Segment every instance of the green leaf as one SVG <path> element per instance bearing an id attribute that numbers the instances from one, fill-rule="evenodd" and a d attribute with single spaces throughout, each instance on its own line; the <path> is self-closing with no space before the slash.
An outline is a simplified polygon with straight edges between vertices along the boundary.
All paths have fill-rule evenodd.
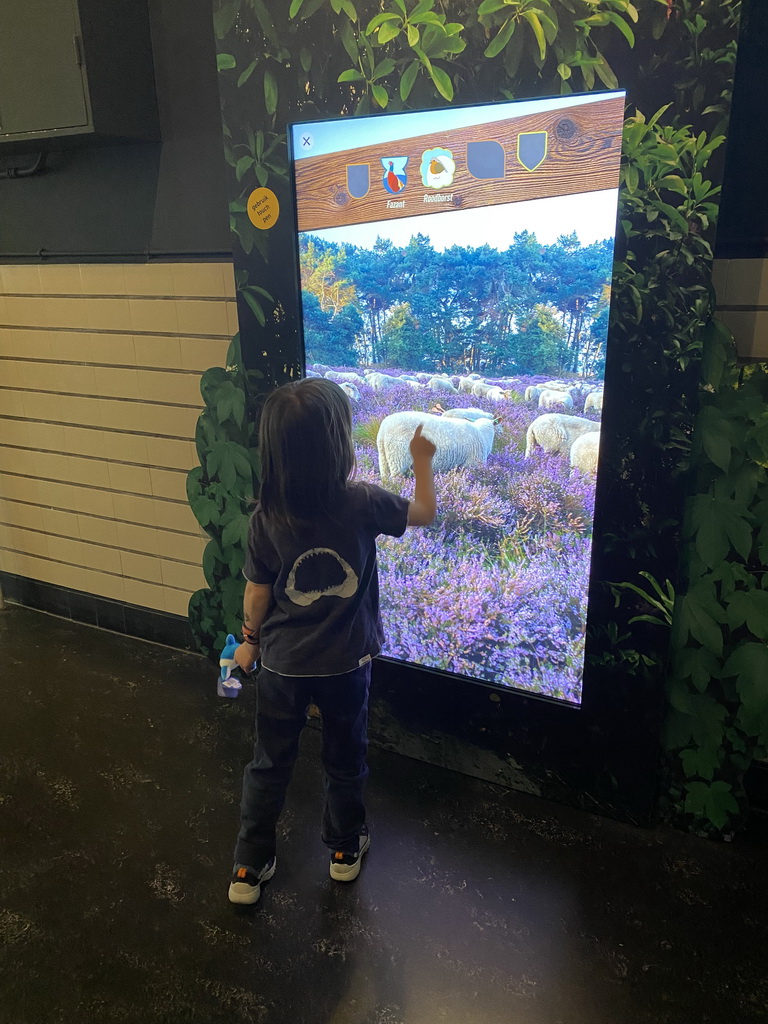
<path id="1" fill-rule="evenodd" d="M 383 24 L 378 31 L 378 44 L 385 44 L 398 36 L 402 27 L 398 24 L 390 21 Z"/>
<path id="2" fill-rule="evenodd" d="M 236 62 L 233 55 L 224 53 L 219 53 L 217 56 L 217 68 L 219 72 L 236 68 Z"/>
<path id="3" fill-rule="evenodd" d="M 712 405 L 704 405 L 700 411 L 698 421 L 698 428 L 704 450 L 708 457 L 717 467 L 726 472 L 730 464 L 731 450 L 731 444 L 727 434 L 727 425 L 721 412 Z"/>
<path id="4" fill-rule="evenodd" d="M 700 748 L 693 749 L 689 748 L 681 751 L 680 755 L 686 776 L 690 778 L 697 775 L 709 781 L 713 779 L 716 770 L 720 765 L 719 750 L 708 745 Z"/>
<path id="5" fill-rule="evenodd" d="M 251 76 L 257 65 L 257 61 L 253 60 L 248 66 L 240 75 L 238 78 L 237 83 L 238 88 L 242 87 L 248 80 Z"/>
<path id="6" fill-rule="evenodd" d="M 448 102 L 452 101 L 454 93 L 452 81 L 445 71 L 433 64 L 428 70 L 428 72 L 438 91 Z"/>
<path id="7" fill-rule="evenodd" d="M 218 40 L 222 40 L 232 28 L 236 19 L 240 6 L 240 0 L 229 0 L 229 2 L 222 4 L 219 9 L 214 11 L 213 19 L 215 36 Z"/>
<path id="8" fill-rule="evenodd" d="M 263 309 L 260 303 L 254 294 L 252 288 L 250 287 L 242 292 L 245 301 L 262 327 L 266 325 L 266 317 Z"/>
<path id="9" fill-rule="evenodd" d="M 400 20 L 399 15 L 393 12 L 384 12 L 375 16 L 369 21 L 365 31 L 366 35 L 370 35 L 383 24 L 389 21 Z"/>
<path id="10" fill-rule="evenodd" d="M 723 669 L 723 677 L 727 678 L 733 676 L 737 677 L 736 686 L 747 714 L 763 716 L 768 712 L 768 644 L 749 642 L 743 644 L 733 652 L 727 660 Z"/>
<path id="11" fill-rule="evenodd" d="M 621 17 L 620 15 L 613 12 L 609 12 L 608 16 L 611 22 L 619 29 L 626 39 L 630 47 L 634 47 L 635 39 L 633 31 Z"/>
<path id="12" fill-rule="evenodd" d="M 768 591 L 754 589 L 747 591 L 740 590 L 734 591 L 728 601 L 727 620 L 729 626 L 733 631 L 745 624 L 753 635 L 763 640 L 768 640 Z M 766 685 L 768 690 L 768 676 L 766 676 Z"/>
<path id="13" fill-rule="evenodd" d="M 566 80 L 570 78 L 572 73 L 570 66 L 562 62 L 557 65 L 557 71 L 561 78 L 561 79 Z"/>
<path id="14" fill-rule="evenodd" d="M 203 553 L 203 557 L 202 561 L 204 574 L 209 586 L 213 588 L 217 586 L 218 582 L 217 576 L 221 573 L 224 559 L 219 542 L 213 539 L 207 543 Z"/>
<path id="15" fill-rule="evenodd" d="M 386 108 L 389 100 L 389 96 L 386 89 L 382 86 L 375 84 L 371 84 L 371 91 L 375 101 L 382 109 Z"/>
<path id="16" fill-rule="evenodd" d="M 507 5 L 505 0 L 483 0 L 477 10 L 478 17 L 481 18 L 486 15 L 501 10 Z"/>
<path id="17" fill-rule="evenodd" d="M 485 57 L 492 58 L 499 54 L 506 46 L 514 32 L 516 24 L 515 19 L 510 17 L 502 26 L 497 34 L 488 46 L 484 52 Z"/>
<path id="18" fill-rule="evenodd" d="M 275 114 L 277 108 L 278 96 L 278 89 L 276 81 L 272 73 L 269 69 L 265 69 L 264 80 L 264 88 L 265 106 L 268 114 L 271 116 Z"/>
<path id="19" fill-rule="evenodd" d="M 722 652 L 723 643 L 722 632 L 714 618 L 703 608 L 699 605 L 694 597 L 689 593 L 682 598 L 680 613 L 683 626 L 695 640 L 719 656 Z"/>
<path id="20" fill-rule="evenodd" d="M 408 42 L 411 47 L 414 47 L 418 45 L 420 40 L 420 34 L 419 30 L 415 25 L 409 24 L 407 30 L 407 34 Z"/>
<path id="21" fill-rule="evenodd" d="M 421 65 L 416 59 L 408 65 L 401 78 L 400 85 L 400 96 L 402 101 L 406 102 L 412 90 L 417 75 Z"/>
<path id="22" fill-rule="evenodd" d="M 546 58 L 546 41 L 542 25 L 536 12 L 530 9 L 522 11 L 522 16 L 527 20 L 531 27 L 539 47 L 539 54 L 542 61 Z"/>
<path id="23" fill-rule="evenodd" d="M 364 81 L 365 79 L 362 73 L 355 69 L 348 69 L 340 74 L 337 80 L 339 82 Z"/>
<path id="24" fill-rule="evenodd" d="M 292 0 L 289 9 L 289 18 L 292 19 L 296 17 L 302 6 L 305 0 Z"/>
<path id="25" fill-rule="evenodd" d="M 238 160 L 235 169 L 236 177 L 238 181 L 241 181 L 246 172 L 252 167 L 254 162 L 252 157 L 248 155 L 245 155 Z"/>

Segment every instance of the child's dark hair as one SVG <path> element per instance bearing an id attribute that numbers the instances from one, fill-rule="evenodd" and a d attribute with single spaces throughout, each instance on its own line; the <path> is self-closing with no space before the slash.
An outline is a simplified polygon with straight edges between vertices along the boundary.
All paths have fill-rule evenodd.
<path id="1" fill-rule="evenodd" d="M 265 517 L 276 525 L 293 528 L 331 514 L 355 467 L 351 407 L 348 397 L 336 383 L 323 378 L 309 378 L 286 384 L 272 392 L 265 402 L 261 416 L 259 437 L 262 478 L 260 500 Z"/>

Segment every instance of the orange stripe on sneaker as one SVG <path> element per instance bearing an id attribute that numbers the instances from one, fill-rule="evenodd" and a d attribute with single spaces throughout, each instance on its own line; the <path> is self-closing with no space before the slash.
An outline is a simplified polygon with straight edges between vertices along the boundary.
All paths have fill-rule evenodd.
<path id="1" fill-rule="evenodd" d="M 237 874 L 237 878 L 245 878 L 247 874 L 247 869 L 243 867 L 242 867 L 238 870 Z"/>

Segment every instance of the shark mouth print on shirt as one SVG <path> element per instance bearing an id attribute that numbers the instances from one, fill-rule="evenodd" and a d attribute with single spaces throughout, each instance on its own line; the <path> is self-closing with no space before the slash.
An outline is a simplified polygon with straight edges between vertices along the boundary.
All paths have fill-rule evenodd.
<path id="1" fill-rule="evenodd" d="M 322 597 L 337 597 L 347 600 L 356 594 L 359 584 L 358 577 L 350 565 L 336 552 L 329 548 L 314 548 L 303 553 L 296 559 L 286 582 L 285 591 L 286 597 L 294 604 L 304 607 L 309 606 Z"/>

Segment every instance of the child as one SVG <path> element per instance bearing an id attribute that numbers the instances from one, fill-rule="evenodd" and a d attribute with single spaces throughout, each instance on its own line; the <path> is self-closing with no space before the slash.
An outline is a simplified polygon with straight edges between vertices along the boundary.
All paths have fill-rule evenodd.
<path id="1" fill-rule="evenodd" d="M 368 691 L 372 659 L 382 650 L 375 537 L 382 534 L 401 537 L 407 526 L 429 526 L 436 511 L 432 461 L 436 447 L 417 429 L 410 443 L 415 479 L 415 497 L 411 502 L 372 484 L 350 482 L 355 463 L 350 402 L 342 388 L 327 379 L 311 378 L 288 384 L 274 391 L 265 402 L 260 425 L 261 495 L 249 525 L 244 608 L 243 642 L 234 653 L 238 665 L 248 671 L 260 656 L 254 757 L 244 770 L 240 826 L 229 893 L 230 902 L 252 904 L 259 900 L 261 884 L 275 873 L 276 828 L 297 753 L 308 704 L 316 703 L 322 715 L 322 760 L 325 776 L 325 799 L 321 836 L 332 852 L 329 874 L 338 881 L 351 881 L 359 875 L 361 859 L 370 845 L 362 794 L 366 777 Z"/>

